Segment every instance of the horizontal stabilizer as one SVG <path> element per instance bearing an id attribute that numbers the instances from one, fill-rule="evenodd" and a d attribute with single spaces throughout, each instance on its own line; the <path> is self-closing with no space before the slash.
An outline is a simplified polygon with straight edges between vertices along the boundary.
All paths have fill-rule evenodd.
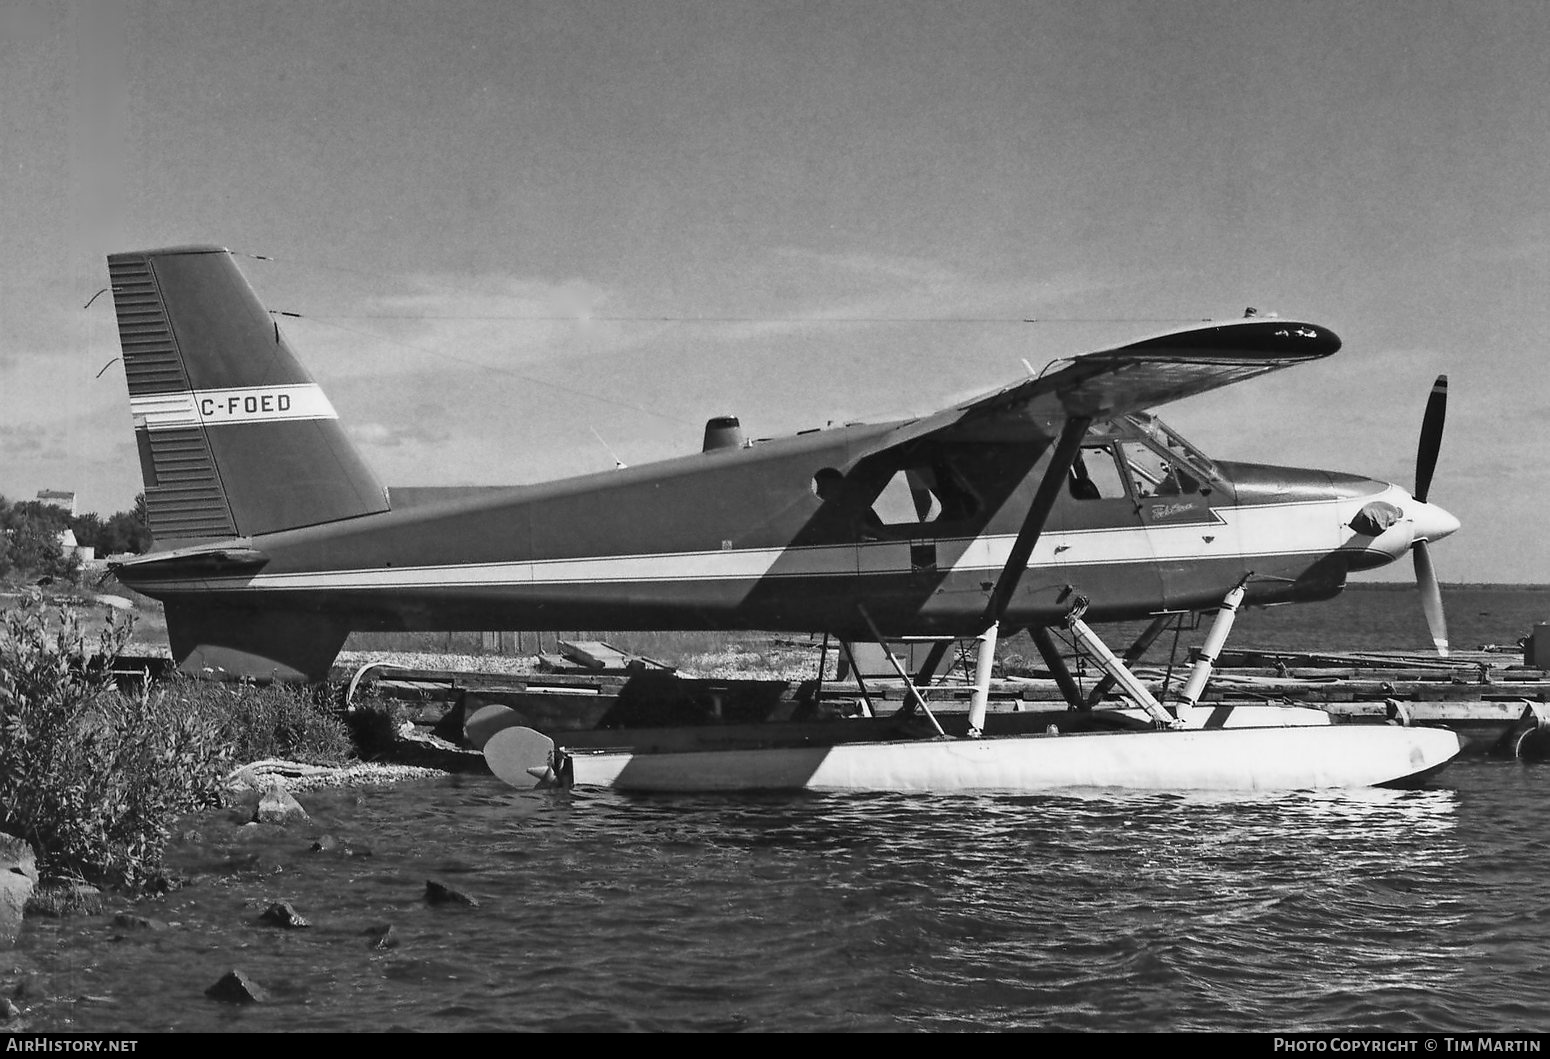
<path id="1" fill-rule="evenodd" d="M 150 553 L 139 557 L 112 562 L 109 566 L 117 573 L 122 572 L 127 579 L 143 576 L 160 578 L 184 576 L 239 574 L 259 570 L 269 562 L 269 556 L 260 550 L 237 542 L 227 545 L 189 548 Z"/>

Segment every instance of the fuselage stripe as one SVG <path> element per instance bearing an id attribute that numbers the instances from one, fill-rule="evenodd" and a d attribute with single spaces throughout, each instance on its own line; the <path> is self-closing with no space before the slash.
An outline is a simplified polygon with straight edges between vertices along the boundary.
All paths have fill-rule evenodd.
<path id="1" fill-rule="evenodd" d="M 626 582 L 720 582 L 776 578 L 906 575 L 917 567 L 919 545 L 934 544 L 937 575 L 1000 573 L 1016 537 L 1002 534 L 972 538 L 913 539 L 811 547 L 714 550 L 503 562 L 426 565 L 155 580 L 159 591 L 207 591 L 214 587 L 238 591 L 385 590 L 395 589 L 604 584 Z M 1039 539 L 1029 567 L 1049 568 L 1228 560 L 1248 563 L 1258 557 L 1338 553 L 1390 555 L 1390 550 L 1350 530 L 1347 522 L 1371 497 L 1348 500 L 1335 512 L 1328 501 L 1216 508 L 1212 522 L 1050 532 Z M 1241 541 L 1254 541 L 1253 551 L 1242 549 Z"/>

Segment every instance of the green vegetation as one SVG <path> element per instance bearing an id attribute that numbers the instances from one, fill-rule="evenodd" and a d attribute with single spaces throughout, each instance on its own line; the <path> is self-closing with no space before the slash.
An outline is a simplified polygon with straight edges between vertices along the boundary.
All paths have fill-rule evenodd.
<path id="1" fill-rule="evenodd" d="M 130 636 L 130 627 L 112 615 L 92 646 L 72 608 L 47 606 L 39 593 L 29 593 L 0 619 L 0 830 L 28 839 L 38 853 L 41 873 L 139 892 L 158 885 L 170 824 L 182 813 L 219 804 L 223 778 L 238 764 L 275 756 L 325 765 L 342 763 L 353 752 L 349 732 L 328 704 L 307 689 L 286 685 L 233 685 L 177 679 L 131 693 L 119 690 L 110 665 Z"/>
<path id="2" fill-rule="evenodd" d="M 75 581 L 80 573 L 79 557 L 63 548 L 60 537 L 65 530 L 71 530 L 79 546 L 94 548 L 97 555 L 140 553 L 150 548 L 151 537 L 145 522 L 143 495 L 138 497 L 134 511 L 118 513 L 104 519 L 93 512 L 75 517 L 57 506 L 36 501 L 12 503 L 0 495 L 0 577 L 22 575 L 32 579 L 55 578 Z"/>
<path id="3" fill-rule="evenodd" d="M 0 497 L 0 576 L 23 574 L 34 577 L 74 579 L 79 572 L 79 559 L 72 553 L 67 555 L 61 545 L 60 534 L 67 526 L 70 517 L 62 509 L 34 502 L 12 505 Z"/>

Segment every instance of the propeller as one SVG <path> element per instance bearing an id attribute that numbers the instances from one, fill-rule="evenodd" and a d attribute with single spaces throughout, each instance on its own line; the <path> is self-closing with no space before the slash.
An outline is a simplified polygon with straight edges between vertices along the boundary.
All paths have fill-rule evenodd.
<path id="1" fill-rule="evenodd" d="M 1418 450 L 1415 490 L 1413 494 L 1417 500 L 1426 501 L 1439 452 L 1446 411 L 1448 377 L 1444 374 L 1438 376 L 1433 386 L 1424 415 Z"/>
<path id="2" fill-rule="evenodd" d="M 1417 501 L 1426 502 L 1438 456 L 1445 418 L 1447 395 L 1447 375 L 1437 376 L 1426 406 L 1418 446 L 1415 487 L 1413 495 Z M 1429 554 L 1427 541 L 1419 539 L 1412 544 L 1413 561 L 1424 613 L 1436 649 L 1440 657 L 1448 657 L 1449 646 L 1440 588 Z"/>

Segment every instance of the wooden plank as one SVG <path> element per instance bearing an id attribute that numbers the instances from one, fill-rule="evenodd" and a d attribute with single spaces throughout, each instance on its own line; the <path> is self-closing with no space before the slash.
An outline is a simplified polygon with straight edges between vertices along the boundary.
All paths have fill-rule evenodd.
<path id="1" fill-rule="evenodd" d="M 603 669 L 610 668 L 623 669 L 629 660 L 629 656 L 602 641 L 559 641 L 558 649 L 565 658 L 582 666 L 592 669 Z"/>

